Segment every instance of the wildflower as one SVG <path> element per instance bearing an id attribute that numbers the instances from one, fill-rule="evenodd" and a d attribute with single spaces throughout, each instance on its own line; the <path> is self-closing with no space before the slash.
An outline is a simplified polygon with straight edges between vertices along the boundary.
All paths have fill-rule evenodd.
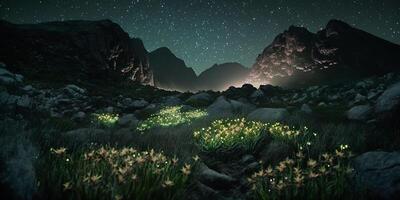
<path id="1" fill-rule="evenodd" d="M 97 183 L 101 178 L 103 176 L 99 175 L 95 175 L 90 177 L 90 181 L 94 182 L 92 183 Z"/>
<path id="2" fill-rule="evenodd" d="M 304 158 L 304 155 L 300 150 L 297 154 L 296 152 L 296 157 L 298 157 L 300 159 Z"/>
<path id="3" fill-rule="evenodd" d="M 71 189 L 72 187 L 72 186 L 71 182 L 67 182 L 63 184 L 64 191 L 67 190 Z"/>
<path id="4" fill-rule="evenodd" d="M 344 157 L 344 153 L 340 151 L 336 150 L 335 149 L 335 154 L 339 157 L 341 158 Z"/>
<path id="5" fill-rule="evenodd" d="M 319 174 L 318 173 L 310 172 L 308 176 L 310 177 L 308 178 L 315 178 L 319 176 Z"/>
<path id="6" fill-rule="evenodd" d="M 194 161 L 196 162 L 201 158 L 197 155 L 195 155 L 193 158 Z"/>
<path id="7" fill-rule="evenodd" d="M 116 194 L 114 198 L 116 199 L 114 200 L 122 200 L 124 198 L 122 196 L 117 194 L 117 196 Z"/>
<path id="8" fill-rule="evenodd" d="M 273 170 L 270 165 L 265 171 L 265 174 L 268 176 L 273 176 Z"/>
<path id="9" fill-rule="evenodd" d="M 307 162 L 307 164 L 310 168 L 314 168 L 317 164 L 317 162 L 315 160 L 311 159 L 310 158 Z"/>
<path id="10" fill-rule="evenodd" d="M 322 174 L 326 174 L 327 172 L 326 168 L 324 167 L 326 166 L 323 166 L 319 168 L 319 172 Z"/>
<path id="11" fill-rule="evenodd" d="M 175 156 L 172 160 L 172 164 L 175 165 L 178 163 L 178 160 Z"/>
<path id="12" fill-rule="evenodd" d="M 167 180 L 162 183 L 162 187 L 166 188 L 169 187 L 173 186 L 174 184 L 173 180 L 172 182 L 168 177 Z"/>
<path id="13" fill-rule="evenodd" d="M 65 154 L 67 149 L 63 147 L 56 149 L 51 149 L 52 152 L 58 155 L 62 155 Z"/>
<path id="14" fill-rule="evenodd" d="M 181 170 L 184 175 L 188 176 L 191 172 L 191 165 L 189 164 L 185 164 L 182 168 Z"/>
<path id="15" fill-rule="evenodd" d="M 131 179 L 135 181 L 136 180 L 138 179 L 138 176 L 135 174 L 134 173 L 131 177 Z"/>
<path id="16" fill-rule="evenodd" d="M 302 183 L 304 179 L 304 176 L 300 175 L 296 175 L 298 176 L 295 176 L 294 180 L 297 186 L 299 187 Z"/>
<path id="17" fill-rule="evenodd" d="M 284 171 L 286 167 L 285 162 L 280 162 L 278 166 L 276 168 L 279 172 L 283 172 Z"/>

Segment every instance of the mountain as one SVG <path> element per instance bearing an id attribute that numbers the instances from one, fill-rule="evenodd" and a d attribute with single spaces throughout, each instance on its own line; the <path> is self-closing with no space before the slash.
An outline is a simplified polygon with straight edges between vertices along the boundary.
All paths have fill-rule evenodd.
<path id="1" fill-rule="evenodd" d="M 105 82 L 109 80 L 132 80 L 147 84 L 152 84 L 152 75 L 149 66 L 147 52 L 141 40 L 136 38 L 131 38 L 119 25 L 108 20 L 102 20 L 98 21 L 75 21 L 51 22 L 36 24 L 14 24 L 4 21 L 0 21 L 0 62 L 4 62 L 8 66 L 10 71 L 20 73 L 33 80 L 44 80 L 62 82 Z"/>
<path id="2" fill-rule="evenodd" d="M 399 71 L 400 67 L 400 46 L 381 39 L 366 32 L 355 28 L 339 20 L 330 20 L 326 26 L 326 28 L 314 33 L 309 32 L 306 28 L 292 26 L 287 30 L 280 34 L 273 40 L 272 44 L 268 45 L 258 57 L 250 73 L 248 81 L 256 85 L 268 83 L 292 87 L 297 86 L 326 83 L 331 83 L 343 81 L 375 75 L 380 75 L 394 71 Z"/>
<path id="3" fill-rule="evenodd" d="M 250 71 L 249 69 L 238 63 L 232 62 L 234 63 L 215 64 L 210 68 L 204 71 L 198 76 L 197 85 L 197 89 L 204 90 L 215 90 L 219 91 L 224 90 L 232 86 L 241 86 L 244 82 Z"/>
<path id="4" fill-rule="evenodd" d="M 150 66 L 154 76 L 154 85 L 157 87 L 171 90 L 185 91 L 190 90 L 194 90 L 197 77 L 195 73 L 192 68 L 187 67 L 185 63 L 182 59 L 178 58 L 166 47 L 162 47 L 153 51 L 149 53 Z"/>

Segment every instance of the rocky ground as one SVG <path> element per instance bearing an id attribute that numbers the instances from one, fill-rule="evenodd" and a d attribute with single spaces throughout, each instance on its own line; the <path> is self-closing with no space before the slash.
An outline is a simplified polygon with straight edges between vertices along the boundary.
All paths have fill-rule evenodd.
<path id="1" fill-rule="evenodd" d="M 269 141 L 258 147 L 256 152 L 247 152 L 233 153 L 226 152 L 211 154 L 203 152 L 192 143 L 191 135 L 194 130 L 218 118 L 244 117 L 251 120 L 266 122 L 285 122 L 300 125 L 306 124 L 325 134 L 337 135 L 344 134 L 354 143 L 356 156 L 351 160 L 354 168 L 353 176 L 355 183 L 368 190 L 373 198 L 393 199 L 400 194 L 400 170 L 399 135 L 397 123 L 400 106 L 400 76 L 392 73 L 345 84 L 315 86 L 299 89 L 285 89 L 269 85 L 263 85 L 258 88 L 248 85 L 237 88 L 232 87 L 223 92 L 202 91 L 195 94 L 187 93 L 167 92 L 154 89 L 151 94 L 162 93 L 162 95 L 137 95 L 133 97 L 122 92 L 118 95 L 104 95 L 91 91 L 95 89 L 69 84 L 58 88 L 41 86 L 29 83 L 23 76 L 9 72 L 1 64 L 0 69 L 0 108 L 3 134 L 10 123 L 20 123 L 25 127 L 23 131 L 37 130 L 44 125 L 54 128 L 57 123 L 55 131 L 59 140 L 49 139 L 47 135 L 41 138 L 68 146 L 91 143 L 105 143 L 132 144 L 140 148 L 149 148 L 162 149 L 167 153 L 177 155 L 183 159 L 190 159 L 192 155 L 200 154 L 201 162 L 194 173 L 187 190 L 187 198 L 194 199 L 208 198 L 213 199 L 250 199 L 250 187 L 246 180 L 249 175 L 267 163 L 276 163 L 288 156 L 291 149 L 285 145 Z M 189 110 L 197 108 L 205 109 L 208 114 L 207 118 L 188 125 L 162 129 L 157 127 L 144 136 L 134 132 L 138 124 L 164 107 L 180 105 Z M 33 168 L 36 152 L 40 152 L 40 143 L 32 142 L 32 149 L 25 149 L 12 159 L 26 163 L 29 159 L 34 160 L 14 174 L 17 184 L 13 183 L 9 176 L 3 174 L 2 191 L 13 197 L 12 191 L 30 199 L 36 190 L 31 182 L 35 181 L 34 172 L 32 180 L 18 178 L 18 173 L 24 173 L 28 177 Z M 117 114 L 116 125 L 111 128 L 92 125 L 93 113 L 108 113 Z M 7 170 L 10 165 L 9 160 L 3 160 L 1 167 Z M 362 136 L 362 142 L 351 140 L 353 135 Z M 328 142 L 340 144 L 341 138 L 332 138 Z M 6 137 L 2 137 L 0 144 L 7 144 Z M 140 94 L 145 92 L 139 87 L 135 94 Z M 13 157 L 1 155 L 3 159 Z"/>

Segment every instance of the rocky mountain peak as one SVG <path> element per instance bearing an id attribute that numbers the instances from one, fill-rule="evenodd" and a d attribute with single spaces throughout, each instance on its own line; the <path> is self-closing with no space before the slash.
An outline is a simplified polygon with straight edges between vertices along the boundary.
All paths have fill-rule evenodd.
<path id="1" fill-rule="evenodd" d="M 342 21 L 333 19 L 329 21 L 325 28 L 316 33 L 311 33 L 305 28 L 301 27 L 291 26 L 286 30 L 275 38 L 272 43 L 265 48 L 262 53 L 257 57 L 256 62 L 253 66 L 247 82 L 257 85 L 269 83 L 287 86 L 291 87 L 293 85 L 299 86 L 310 84 L 319 84 L 323 81 L 329 82 L 340 81 L 360 77 L 366 77 L 372 75 L 379 75 L 393 71 L 399 70 L 400 58 L 395 55 L 400 55 L 400 46 L 389 42 L 379 38 L 361 30 L 355 28 Z"/>
<path id="2" fill-rule="evenodd" d="M 81 81 L 86 82 L 114 80 L 132 80 L 147 84 L 152 84 L 152 75 L 148 64 L 147 53 L 141 41 L 136 38 L 130 38 L 128 34 L 117 24 L 109 20 L 92 21 L 76 20 L 71 21 L 55 22 L 49 22 L 37 24 L 14 24 L 3 21 L 0 22 L 0 60 L 8 65 L 10 70 L 16 72 L 23 74 L 28 78 L 35 80 L 43 80 L 63 82 Z M 56 76 L 63 73 L 62 77 Z"/>

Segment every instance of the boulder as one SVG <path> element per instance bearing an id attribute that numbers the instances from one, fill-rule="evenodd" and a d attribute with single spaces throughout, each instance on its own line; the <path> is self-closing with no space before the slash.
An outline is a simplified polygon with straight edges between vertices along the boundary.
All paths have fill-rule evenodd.
<path id="1" fill-rule="evenodd" d="M 378 113 L 383 113 L 390 112 L 394 110 L 399 107 L 400 103 L 400 82 L 397 82 L 389 87 L 384 91 L 382 95 L 379 96 L 376 103 L 375 110 Z"/>
<path id="2" fill-rule="evenodd" d="M 18 97 L 16 101 L 16 104 L 18 107 L 28 109 L 32 107 L 32 101 L 30 97 L 26 95 L 20 97 Z"/>
<path id="3" fill-rule="evenodd" d="M 138 121 L 134 114 L 126 114 L 124 115 L 118 119 L 118 125 L 123 126 L 132 126 L 137 124 L 138 122 Z"/>
<path id="4" fill-rule="evenodd" d="M 206 92 L 202 92 L 193 95 L 186 100 L 185 103 L 192 106 L 207 106 L 211 104 L 213 99 L 211 95 Z"/>
<path id="5" fill-rule="evenodd" d="M 237 184 L 238 181 L 234 178 L 225 174 L 220 173 L 214 170 L 207 167 L 206 165 L 202 164 L 199 168 L 199 172 L 198 177 L 199 175 L 199 181 L 205 185 L 211 188 L 219 190 L 222 189 L 229 189 L 233 187 Z"/>
<path id="6" fill-rule="evenodd" d="M 373 110 L 371 106 L 369 105 L 357 105 L 359 106 L 355 106 L 348 110 L 346 114 L 348 119 L 353 120 L 358 120 L 362 121 L 368 119 L 372 113 Z"/>
<path id="7" fill-rule="evenodd" d="M 182 100 L 180 99 L 176 96 L 168 96 L 161 98 L 161 104 L 163 104 L 165 106 L 174 106 L 182 104 Z"/>
<path id="8" fill-rule="evenodd" d="M 260 161 L 262 161 L 266 166 L 268 165 L 272 165 L 276 164 L 287 157 L 290 156 L 291 152 L 290 146 L 287 144 L 286 143 L 273 141 L 261 151 L 260 152 L 258 156 Z"/>
<path id="9" fill-rule="evenodd" d="M 312 113 L 312 111 L 311 107 L 307 104 L 303 104 L 301 107 L 301 110 L 303 113 L 310 114 Z"/>
<path id="10" fill-rule="evenodd" d="M 374 151 L 372 152 L 367 152 L 355 158 L 354 162 L 355 176 L 356 182 L 358 187 L 362 189 L 366 189 L 366 191 L 371 198 L 372 199 L 383 199 L 387 200 L 392 199 L 397 199 L 400 195 L 400 152 L 392 152 Z"/>
<path id="11" fill-rule="evenodd" d="M 213 116 L 231 116 L 235 114 L 247 114 L 256 108 L 255 107 L 255 106 L 250 104 L 241 102 L 239 101 L 226 99 L 224 96 L 221 96 L 216 99 L 214 103 L 207 108 L 208 113 Z"/>
<path id="12" fill-rule="evenodd" d="M 248 115 L 248 119 L 253 120 L 264 122 L 271 122 L 282 121 L 286 119 L 289 115 L 289 113 L 286 108 L 259 108 L 255 110 Z"/>

